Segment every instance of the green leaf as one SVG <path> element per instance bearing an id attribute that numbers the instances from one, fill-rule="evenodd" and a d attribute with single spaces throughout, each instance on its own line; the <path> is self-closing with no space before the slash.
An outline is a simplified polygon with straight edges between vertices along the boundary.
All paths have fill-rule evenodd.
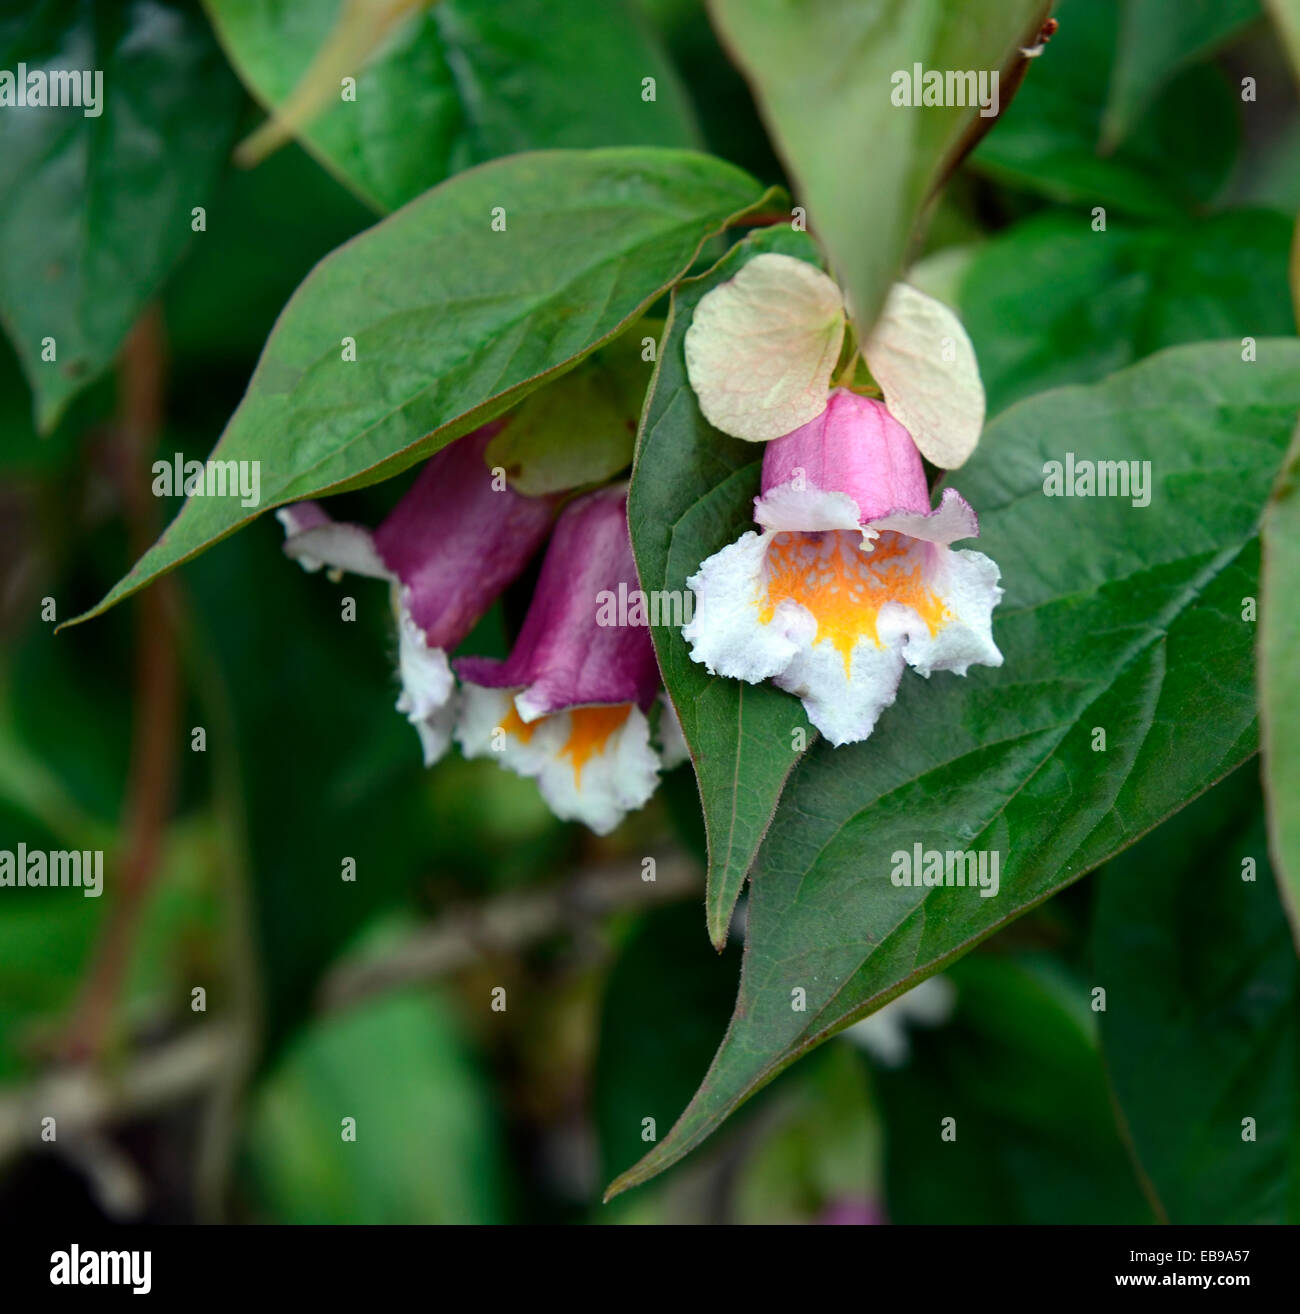
<path id="1" fill-rule="evenodd" d="M 955 482 L 981 517 L 979 548 L 1000 564 L 1006 596 L 995 614 L 994 636 L 1006 660 L 1001 669 L 974 668 L 966 678 L 904 676 L 897 701 L 866 743 L 835 749 L 819 741 L 792 774 L 751 874 L 746 951 L 738 1001 L 730 1028 L 698 1093 L 668 1137 L 610 1188 L 615 1193 L 654 1175 L 697 1145 L 738 1105 L 799 1055 L 898 994 L 1127 845 L 1250 755 L 1256 746 L 1252 624 L 1243 619 L 1241 600 L 1257 591 L 1259 515 L 1300 407 L 1300 341 L 1267 339 L 1250 365 L 1235 342 L 1172 348 L 1097 385 L 1044 393 L 1002 414 Z M 1075 458 L 1151 461 L 1151 504 L 1135 508 L 1126 498 L 1044 497 L 1044 464 L 1072 452 Z M 894 888 L 893 854 L 925 849 L 999 852 L 999 895 L 963 888 Z M 681 637 L 666 634 L 663 671 L 675 699 L 685 654 Z M 735 720 L 710 725 L 711 735 L 738 734 Z M 806 1012 L 792 1008 L 796 987 L 806 992 Z M 1105 752 L 1094 751 L 1096 727 L 1106 730 Z"/>
<path id="2" fill-rule="evenodd" d="M 1206 205 L 1221 187 L 1232 165 L 1238 132 L 1239 101 L 1223 75 L 1215 67 L 1199 66 L 1188 69 L 1170 83 L 1123 142 L 1113 150 L 1103 149 L 1101 139 L 1112 61 L 1119 46 L 1120 5 L 1093 0 L 1061 0 L 1055 10 L 1061 28 L 1034 62 L 1013 104 L 971 158 L 974 164 L 994 177 L 1059 201 L 1093 207 L 1112 207 L 1152 218 L 1172 218 Z"/>
<path id="3" fill-rule="evenodd" d="M 25 62 L 29 74 L 86 69 L 103 75 L 98 115 L 87 116 L 84 107 L 0 107 L 0 313 L 33 390 L 38 429 L 51 430 L 72 397 L 108 367 L 141 309 L 156 292 L 192 234 L 192 208 L 205 205 L 233 135 L 240 92 L 203 20 L 155 0 L 141 0 L 129 6 L 97 6 L 82 0 L 47 0 L 19 16 L 0 18 L 0 69 L 12 71 Z M 55 360 L 43 359 L 46 339 L 54 339 Z"/>
<path id="4" fill-rule="evenodd" d="M 851 0 L 709 0 L 715 27 L 751 84 L 768 128 L 794 179 L 798 201 L 808 207 L 810 222 L 846 289 L 862 336 L 874 321 L 905 252 L 919 211 L 978 112 L 978 107 L 899 107 L 891 102 L 892 76 L 900 71 L 910 75 L 915 62 L 936 70 L 997 70 L 1003 68 L 1019 46 L 1033 39 L 1048 7 L 1044 0 L 987 0 L 976 7 L 957 0 L 892 0 L 868 5 Z"/>
<path id="5" fill-rule="evenodd" d="M 60 420 L 44 435 L 37 430 L 27 384 L 19 361 L 9 342 L 0 335 L 0 476 L 9 480 L 70 473 L 76 467 L 81 436 L 91 427 L 108 419 L 113 411 L 113 388 L 108 379 L 86 390 L 65 409 Z"/>
<path id="6" fill-rule="evenodd" d="M 642 353 L 651 353 L 663 329 L 662 321 L 647 318 L 632 326 L 627 332 L 551 385 L 531 394 L 509 419 L 509 423 L 490 443 L 485 456 L 489 465 L 503 467 L 512 486 L 525 495 L 539 496 L 603 482 L 625 469 L 632 459 L 638 422 L 653 368 Z M 646 337 L 652 346 L 642 346 Z"/>
<path id="7" fill-rule="evenodd" d="M 431 996 L 406 991 L 316 1023 L 304 1033 L 255 1095 L 246 1150 L 248 1172 L 259 1212 L 274 1222 L 297 1224 L 362 1223 L 491 1223 L 503 1221 L 499 1144 L 485 1080 L 463 1046 L 444 1008 Z M 355 1141 L 344 1140 L 343 1119 L 355 1119 Z"/>
<path id="8" fill-rule="evenodd" d="M 1252 765 L 1107 867 L 1100 877 L 1094 932 L 1095 981 L 1106 990 L 1106 1010 L 1100 1015 L 1103 1053 L 1136 1155 L 1170 1222 L 1177 1223 L 1276 1223 L 1300 1221 L 1300 1105 L 1295 1078 L 1300 1042 L 1300 967 L 1267 861 L 1267 842 Z M 1243 1119 L 1254 1120 L 1254 1139 L 1246 1141 Z"/>
<path id="9" fill-rule="evenodd" d="M 1286 284 L 1292 223 L 1275 213 L 1237 211 L 1201 221 L 1185 221 L 1176 226 L 1145 226 L 1114 217 L 1104 233 L 1093 232 L 1088 216 L 1054 211 L 1031 218 L 1005 231 L 978 252 L 961 279 L 958 297 L 963 321 L 975 345 L 991 414 L 1029 394 L 1067 383 L 1090 383 L 1163 347 L 1196 341 L 1292 334 L 1296 328 Z"/>
<path id="10" fill-rule="evenodd" d="M 639 439 L 629 501 L 629 525 L 643 591 L 686 597 L 686 581 L 702 560 L 738 537 L 752 522 L 752 499 L 758 491 L 761 450 L 751 443 L 728 437 L 705 422 L 687 378 L 682 341 L 698 301 L 755 255 L 773 251 L 817 263 L 816 251 L 807 235 L 776 227 L 757 232 L 736 246 L 713 270 L 676 288 Z M 797 702 L 773 689 L 709 676 L 703 667 L 691 661 L 676 629 L 663 625 L 652 631 L 657 654 L 695 765 L 703 801 L 709 859 L 706 910 L 709 938 L 721 949 L 745 877 L 797 755 L 795 730 L 802 730 L 806 742 L 816 737 Z"/>
<path id="11" fill-rule="evenodd" d="M 192 497 L 157 543 L 83 620 L 107 608 L 275 506 L 388 479 L 506 409 L 616 335 L 689 268 L 706 239 L 762 198 L 754 180 L 719 160 L 683 151 L 619 150 L 518 155 L 460 174 L 338 249 L 318 265 L 285 307 L 241 402 L 209 460 L 260 462 L 260 505 L 248 509 L 237 498 Z M 494 226 L 494 209 L 504 212 L 505 231 Z"/>
<path id="12" fill-rule="evenodd" d="M 1259 611 L 1259 675 L 1264 764 L 1263 780 L 1268 800 L 1270 843 L 1282 896 L 1300 947 L 1300 672 L 1296 666 L 1300 646 L 1300 619 L 1295 602 L 1296 579 L 1300 578 L 1300 428 L 1265 513 L 1263 529 L 1263 562 Z"/>
<path id="13" fill-rule="evenodd" d="M 892 1223 L 1091 1224 L 1141 1223 L 1154 1221 L 1117 1126 L 1085 987 L 1046 958 L 975 954 L 958 963 L 950 975 L 959 997 L 952 1023 L 940 1030 L 911 1032 L 912 1059 L 904 1067 L 880 1073 L 878 1083 L 887 1130 L 887 1207 Z M 939 1136 L 943 1118 L 956 1119 L 956 1140 L 943 1141 Z"/>
<path id="14" fill-rule="evenodd" d="M 1151 101 L 1178 70 L 1203 57 L 1261 15 L 1260 0 L 1183 0 L 1172 6 L 1165 0 L 1121 0 L 1118 42 L 1101 127 L 1102 148 L 1109 151 L 1132 130 Z"/>
<path id="15" fill-rule="evenodd" d="M 337 80 L 332 80 L 327 103 L 300 129 L 301 140 L 321 161 L 378 210 L 393 210 L 457 172 L 499 156 L 547 148 L 588 148 L 619 145 L 689 147 L 698 143 L 689 101 L 669 63 L 634 13 L 620 0 L 593 5 L 584 0 L 442 0 L 413 14 L 386 37 L 372 59 L 362 50 L 345 69 L 356 78 L 355 101 L 343 101 Z M 283 108 L 348 8 L 337 0 L 206 0 L 208 11 L 234 65 L 254 95 L 267 107 Z M 654 100 L 642 99 L 645 78 L 654 78 Z"/>

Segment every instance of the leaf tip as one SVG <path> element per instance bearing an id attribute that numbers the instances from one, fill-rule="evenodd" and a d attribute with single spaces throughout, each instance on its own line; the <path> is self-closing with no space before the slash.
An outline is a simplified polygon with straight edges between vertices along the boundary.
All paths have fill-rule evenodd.
<path id="1" fill-rule="evenodd" d="M 633 1187 L 640 1184 L 642 1179 L 637 1173 L 637 1165 L 635 1165 L 615 1178 L 606 1189 L 602 1197 L 602 1204 L 608 1205 L 614 1199 Z"/>
<path id="2" fill-rule="evenodd" d="M 718 919 L 710 912 L 708 919 L 708 931 L 710 942 L 717 953 L 722 954 L 726 948 L 729 926 L 729 922 L 718 923 Z"/>

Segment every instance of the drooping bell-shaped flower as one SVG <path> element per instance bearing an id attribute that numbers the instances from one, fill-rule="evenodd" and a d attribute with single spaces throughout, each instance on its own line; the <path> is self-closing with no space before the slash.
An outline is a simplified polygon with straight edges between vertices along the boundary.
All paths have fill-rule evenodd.
<path id="1" fill-rule="evenodd" d="M 516 578 L 544 542 L 554 517 L 555 499 L 523 497 L 495 478 L 485 462 L 486 447 L 501 425 L 494 422 L 452 443 L 427 461 L 412 486 L 376 530 L 331 519 L 317 502 L 295 503 L 276 512 L 286 531 L 284 551 L 308 569 L 358 573 L 392 582 L 399 640 L 398 661 L 402 690 L 396 706 L 418 730 L 426 766 L 436 762 L 447 749 L 455 717 L 455 684 L 448 658 L 498 596 Z"/>
<path id="2" fill-rule="evenodd" d="M 950 548 L 953 541 L 978 535 L 976 515 L 956 491 L 945 490 L 939 508 L 932 510 L 921 456 L 906 429 L 877 401 L 837 388 L 819 416 L 766 446 L 755 519 L 760 526 L 706 560 L 688 583 L 697 598 L 693 619 L 683 630 L 693 658 L 714 673 L 753 682 L 768 679 L 801 698 L 811 722 L 836 746 L 868 737 L 882 710 L 894 701 L 905 664 L 927 677 L 937 669 L 964 675 L 971 664 L 1000 665 L 1002 658 L 991 637 L 991 612 L 1001 595 L 997 565 L 981 553 Z"/>
<path id="3" fill-rule="evenodd" d="M 610 832 L 627 812 L 643 805 L 655 790 L 661 757 L 652 744 L 648 716 L 661 682 L 648 627 L 624 623 L 608 600 L 638 587 L 626 516 L 626 486 L 616 484 L 573 501 L 562 512 L 542 565 L 536 592 L 515 645 L 505 661 L 468 656 L 454 663 L 464 692 L 455 735 L 467 757 L 498 755 L 503 766 L 535 779 L 550 808 L 562 819 L 581 821 L 600 835 Z"/>

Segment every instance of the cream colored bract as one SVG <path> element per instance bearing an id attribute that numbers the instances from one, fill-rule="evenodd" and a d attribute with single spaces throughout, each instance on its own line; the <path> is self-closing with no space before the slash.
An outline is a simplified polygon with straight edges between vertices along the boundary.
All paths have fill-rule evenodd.
<path id="1" fill-rule="evenodd" d="M 832 375 L 840 354 L 845 328 L 843 299 L 834 281 L 805 261 L 769 252 L 754 257 L 731 279 L 706 294 L 695 309 L 692 323 L 685 335 L 685 356 L 690 381 L 706 420 L 726 434 L 751 441 L 765 441 L 788 433 L 814 418 L 825 408 Z"/>
<path id="2" fill-rule="evenodd" d="M 863 349 L 863 356 L 883 393 L 887 409 L 911 435 L 922 455 L 939 468 L 954 469 L 966 462 L 978 443 L 985 415 L 985 396 L 972 343 L 955 314 L 944 304 L 909 285 L 900 282 L 892 287 L 883 311 Z"/>

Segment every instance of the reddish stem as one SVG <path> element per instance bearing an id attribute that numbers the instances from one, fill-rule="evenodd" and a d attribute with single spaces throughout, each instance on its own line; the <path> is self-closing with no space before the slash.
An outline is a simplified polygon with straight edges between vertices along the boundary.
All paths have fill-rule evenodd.
<path id="1" fill-rule="evenodd" d="M 158 869 L 162 838 L 170 812 L 176 761 L 180 687 L 176 645 L 174 580 L 166 577 L 138 595 L 134 604 L 135 655 L 133 736 L 122 824 L 122 841 L 113 898 L 65 1042 L 66 1056 L 72 1060 L 99 1060 L 106 1049 L 114 1013 L 128 973 L 137 927 Z M 145 312 L 126 341 L 119 363 L 118 474 L 132 559 L 139 559 L 159 532 L 159 507 L 149 488 L 149 459 L 161 427 L 165 357 L 162 317 L 156 306 Z"/>

